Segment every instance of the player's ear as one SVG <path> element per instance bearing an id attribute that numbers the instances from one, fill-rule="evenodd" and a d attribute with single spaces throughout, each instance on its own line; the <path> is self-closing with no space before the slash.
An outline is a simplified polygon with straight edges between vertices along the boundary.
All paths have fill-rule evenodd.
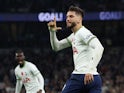
<path id="1" fill-rule="evenodd" d="M 77 24 L 81 23 L 80 22 L 79 18 L 77 21 Z"/>
<path id="2" fill-rule="evenodd" d="M 81 21 L 80 15 L 77 19 L 77 23 L 78 25 Z"/>

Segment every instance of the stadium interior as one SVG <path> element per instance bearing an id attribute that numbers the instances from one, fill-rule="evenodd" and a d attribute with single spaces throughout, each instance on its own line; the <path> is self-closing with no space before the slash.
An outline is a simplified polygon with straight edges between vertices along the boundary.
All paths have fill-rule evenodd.
<path id="1" fill-rule="evenodd" d="M 47 26 L 47 22 L 31 21 L 7 21 L 3 20 L 5 21 L 0 21 L 0 62 L 0 93 L 15 93 L 15 84 L 16 82 L 14 72 L 14 68 L 16 67 L 17 63 L 15 62 L 14 51 L 18 48 L 22 48 L 24 51 L 26 56 L 26 60 L 30 61 L 36 65 L 41 72 L 44 77 L 45 81 L 45 89 L 46 93 L 61 93 L 62 88 L 66 81 L 69 77 L 73 69 L 73 65 L 72 52 L 71 48 L 65 49 L 64 50 L 57 53 L 53 51 L 52 50 L 50 43 L 49 32 Z M 83 21 L 84 26 L 85 26 L 92 31 L 92 33 L 96 35 L 99 39 L 103 45 L 105 49 L 103 56 L 98 66 L 98 70 L 102 77 L 103 83 L 102 89 L 102 93 L 124 93 L 124 38 L 123 40 L 124 32 L 124 17 L 123 19 L 115 20 L 87 20 Z M 3 14 L 9 13 L 10 14 L 19 13 L 17 14 L 25 13 L 29 13 L 52 12 L 61 12 L 65 13 L 69 6 L 72 5 L 76 5 L 81 7 L 85 12 L 89 12 L 112 11 L 120 11 L 124 12 L 124 0 L 68 0 L 14 0 L 0 0 L 0 15 Z M 66 28 L 66 26 L 65 21 L 59 21 L 61 22 L 57 22 L 58 26 L 62 26 L 63 27 L 63 31 L 58 31 L 57 34 L 58 38 L 61 39 L 68 36 L 71 32 L 71 31 Z M 25 89 L 23 88 L 21 93 L 25 93 Z"/>

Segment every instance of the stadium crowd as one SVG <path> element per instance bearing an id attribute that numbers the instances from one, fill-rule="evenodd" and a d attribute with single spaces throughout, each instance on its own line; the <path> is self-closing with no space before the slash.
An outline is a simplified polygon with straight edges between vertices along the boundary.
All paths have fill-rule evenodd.
<path id="1" fill-rule="evenodd" d="M 36 0 L 38 1 L 30 0 L 0 0 L 0 12 L 5 13 L 7 12 L 12 13 L 30 13 L 35 12 L 35 13 L 43 11 L 62 11 L 62 12 L 66 10 L 67 10 L 67 8 L 71 5 L 79 5 L 79 6 L 87 11 L 122 11 L 124 10 L 123 6 L 124 2 L 124 0 L 112 0 L 114 1 L 108 0 L 92 0 L 94 1 L 88 0 L 60 0 L 62 1 L 58 0 L 45 0 L 45 2 L 42 0 Z"/>

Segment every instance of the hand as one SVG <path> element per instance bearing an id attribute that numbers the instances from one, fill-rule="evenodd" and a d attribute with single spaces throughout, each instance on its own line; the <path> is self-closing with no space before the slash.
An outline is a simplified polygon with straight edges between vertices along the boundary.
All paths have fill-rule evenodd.
<path id="1" fill-rule="evenodd" d="M 50 31 L 55 31 L 63 29 L 61 27 L 57 27 L 56 22 L 56 18 L 54 16 L 54 20 L 49 22 L 48 24 L 47 24 Z"/>
<path id="2" fill-rule="evenodd" d="M 42 92 L 41 88 L 37 93 L 42 93 Z"/>
<path id="3" fill-rule="evenodd" d="M 86 75 L 85 73 L 84 82 L 85 85 L 90 83 L 94 81 L 94 79 L 93 74 L 87 73 Z"/>

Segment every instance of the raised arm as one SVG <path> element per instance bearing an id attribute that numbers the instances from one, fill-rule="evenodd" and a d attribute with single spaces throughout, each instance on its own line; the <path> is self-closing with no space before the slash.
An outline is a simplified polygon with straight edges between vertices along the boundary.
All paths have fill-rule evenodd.
<path id="1" fill-rule="evenodd" d="M 68 47 L 71 46 L 69 42 L 68 43 L 68 39 L 66 39 L 66 38 L 59 41 L 56 35 L 57 30 L 61 30 L 61 27 L 57 27 L 56 24 L 56 18 L 54 18 L 54 20 L 48 23 L 48 28 L 50 32 L 50 40 L 52 48 L 54 51 L 58 51 Z"/>

